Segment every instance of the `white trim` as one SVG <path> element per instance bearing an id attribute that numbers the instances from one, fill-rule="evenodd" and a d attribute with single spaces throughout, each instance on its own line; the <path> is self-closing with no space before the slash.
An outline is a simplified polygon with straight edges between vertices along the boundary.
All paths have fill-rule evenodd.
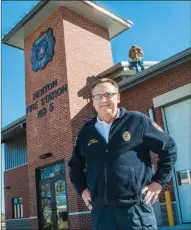
<path id="1" fill-rule="evenodd" d="M 7 131 L 10 131 L 12 129 L 22 125 L 24 123 L 26 123 L 26 115 L 23 116 L 7 125 L 1 129 L 1 132 L 3 136 Z"/>
<path id="2" fill-rule="evenodd" d="M 28 218 L 32 219 L 36 219 L 38 217 L 36 216 L 32 216 Z"/>
<path id="3" fill-rule="evenodd" d="M 130 28 L 133 24 L 133 22 L 129 20 L 121 18 L 93 2 L 89 1 L 54 1 L 48 0 L 46 1 L 41 1 L 34 7 L 3 37 L 2 42 L 5 44 L 10 45 L 16 48 L 24 49 L 24 39 L 32 33 L 38 26 L 44 22 L 58 9 L 63 6 L 80 15 L 87 19 L 92 21 L 101 26 L 107 29 L 109 33 L 110 40 L 124 31 Z"/>
<path id="4" fill-rule="evenodd" d="M 23 218 L 9 219 L 5 219 L 5 223 L 7 221 L 13 221 L 24 220 L 33 219 L 37 219 L 37 216 L 32 216 L 27 218 Z"/>
<path id="5" fill-rule="evenodd" d="M 82 211 L 78 212 L 70 212 L 69 215 L 70 216 L 76 215 L 89 214 L 92 212 L 90 211 Z"/>
<path id="6" fill-rule="evenodd" d="M 18 168 L 29 164 L 27 163 L 20 165 L 13 168 L 11 168 L 3 171 L 5 172 Z"/>
<path id="7" fill-rule="evenodd" d="M 121 18 L 120 17 L 115 15 L 114 13 L 110 12 L 102 7 L 96 4 L 95 3 L 88 0 L 86 0 L 82 2 L 90 6 L 92 6 L 95 10 L 99 11 L 112 19 L 124 25 L 128 28 L 132 26 L 130 25 L 133 25 L 133 22 L 130 20 L 125 20 Z"/>
<path id="8" fill-rule="evenodd" d="M 172 102 L 180 99 L 191 95 L 191 83 L 190 83 L 188 84 L 187 84 L 183 86 L 176 89 L 172 90 L 168 92 L 158 96 L 154 98 L 153 97 L 153 102 L 154 108 L 160 107 L 170 103 Z"/>

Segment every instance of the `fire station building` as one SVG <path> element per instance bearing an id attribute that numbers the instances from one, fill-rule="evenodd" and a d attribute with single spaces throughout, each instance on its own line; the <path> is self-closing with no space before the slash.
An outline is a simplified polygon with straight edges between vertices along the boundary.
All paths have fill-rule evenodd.
<path id="1" fill-rule="evenodd" d="M 121 18 L 90 1 L 40 1 L 10 32 L 3 37 L 3 43 L 24 50 L 25 57 L 26 116 L 20 118 L 2 129 L 2 142 L 5 147 L 5 165 L 4 180 L 6 229 L 54 230 L 58 229 L 91 230 L 91 213 L 86 208 L 82 199 L 78 196 L 69 179 L 67 162 L 70 158 L 78 131 L 85 122 L 95 116 L 92 106 L 90 88 L 96 78 L 108 77 L 116 81 L 119 87 L 121 96 L 121 105 L 128 110 L 134 110 L 142 112 L 150 117 L 176 140 L 178 151 L 178 159 L 171 182 L 166 186 L 165 191 L 170 191 L 174 218 L 176 224 L 191 222 L 191 196 L 190 191 L 191 187 L 190 142 L 191 136 L 190 132 L 191 122 L 190 116 L 191 96 L 190 90 L 191 86 L 191 49 L 187 49 L 161 62 L 144 61 L 145 70 L 136 73 L 130 62 L 124 61 L 113 65 L 110 40 L 132 26 L 132 22 Z M 163 190 L 158 201 L 154 206 L 158 225 L 167 225 L 168 221 L 164 194 Z M 157 169 L 157 157 L 156 153 L 151 153 L 153 165 L 153 174 Z"/>

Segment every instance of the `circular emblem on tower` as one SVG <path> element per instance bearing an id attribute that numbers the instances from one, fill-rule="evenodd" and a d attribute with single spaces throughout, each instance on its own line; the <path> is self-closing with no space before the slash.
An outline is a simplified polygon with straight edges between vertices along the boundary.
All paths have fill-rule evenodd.
<path id="1" fill-rule="evenodd" d="M 131 134 L 127 131 L 123 133 L 123 136 L 122 136 L 125 141 L 129 141 L 131 138 Z"/>
<path id="2" fill-rule="evenodd" d="M 32 49 L 31 62 L 32 66 L 32 70 L 36 72 L 37 71 L 40 69 L 44 69 L 47 64 L 51 61 L 54 55 L 54 52 L 55 38 L 53 35 L 53 30 L 49 28 L 44 32 L 41 33 L 39 37 L 33 44 Z"/>

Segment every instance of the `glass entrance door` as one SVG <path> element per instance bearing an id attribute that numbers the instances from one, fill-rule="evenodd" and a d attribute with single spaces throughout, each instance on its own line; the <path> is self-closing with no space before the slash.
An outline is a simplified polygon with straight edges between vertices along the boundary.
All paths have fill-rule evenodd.
<path id="1" fill-rule="evenodd" d="M 57 229 L 61 230 L 68 229 L 68 214 L 67 210 L 66 195 L 66 191 L 65 184 L 63 180 L 58 180 L 54 182 L 54 187 L 56 202 L 56 213 Z"/>
<path id="2" fill-rule="evenodd" d="M 66 191 L 66 186 L 64 170 L 64 164 L 62 163 L 60 164 L 54 165 L 50 167 L 42 169 L 40 171 L 39 192 L 38 196 L 40 216 L 40 229 L 45 230 L 65 230 L 69 229 L 68 222 L 67 200 Z"/>
<path id="3" fill-rule="evenodd" d="M 44 230 L 53 230 L 53 217 L 52 213 L 53 209 L 52 210 L 53 202 L 53 198 L 51 190 L 51 185 L 50 181 L 45 181 L 47 182 L 42 182 L 40 186 L 41 194 L 40 198 L 41 214 L 41 228 Z"/>

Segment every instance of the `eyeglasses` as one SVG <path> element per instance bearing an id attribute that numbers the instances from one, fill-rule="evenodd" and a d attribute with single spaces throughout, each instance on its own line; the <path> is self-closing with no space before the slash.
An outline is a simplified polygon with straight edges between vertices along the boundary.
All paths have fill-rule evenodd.
<path id="1" fill-rule="evenodd" d="M 117 93 L 104 93 L 106 94 L 102 94 L 92 95 L 92 98 L 95 100 L 101 100 L 103 96 L 104 97 L 107 98 L 105 99 L 112 98 L 115 94 L 119 94 Z"/>

